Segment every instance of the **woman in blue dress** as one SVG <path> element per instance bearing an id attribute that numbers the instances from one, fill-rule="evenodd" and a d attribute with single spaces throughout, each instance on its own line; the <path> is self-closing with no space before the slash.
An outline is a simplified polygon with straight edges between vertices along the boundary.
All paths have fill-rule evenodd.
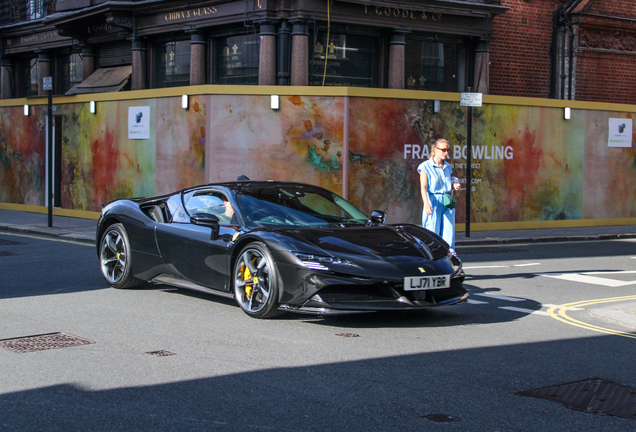
<path id="1" fill-rule="evenodd" d="M 438 139 L 433 146 L 431 155 L 429 159 L 420 164 L 417 170 L 420 175 L 420 182 L 423 205 L 422 225 L 427 229 L 441 236 L 450 246 L 453 253 L 455 244 L 455 209 L 448 209 L 443 203 L 443 193 L 451 194 L 452 189 L 459 190 L 461 185 L 456 177 L 452 177 L 452 167 L 446 160 L 450 146 L 446 139 Z"/>

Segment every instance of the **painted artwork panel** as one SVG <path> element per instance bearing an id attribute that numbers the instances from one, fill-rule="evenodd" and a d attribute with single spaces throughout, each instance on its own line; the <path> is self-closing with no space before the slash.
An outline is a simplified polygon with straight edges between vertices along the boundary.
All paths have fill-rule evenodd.
<path id="1" fill-rule="evenodd" d="M 3 107 L 0 111 L 0 202 L 42 206 L 45 205 L 46 138 L 46 106 L 30 106 L 30 115 L 25 117 L 22 105 L 15 107 Z"/>
<path id="2" fill-rule="evenodd" d="M 529 107 L 486 104 L 479 108 L 472 108 L 473 121 L 471 142 L 472 156 L 471 207 L 471 222 L 500 222 L 580 219 L 582 215 L 584 148 L 584 119 L 579 116 L 565 123 L 557 108 Z M 457 201 L 456 222 L 464 222 L 466 218 L 467 144 L 467 122 L 468 108 L 453 102 L 442 102 L 440 113 L 433 113 L 432 101 L 355 98 L 351 101 L 350 162 L 349 180 L 351 201 L 367 213 L 376 210 L 386 211 L 388 222 L 405 222 L 421 224 L 422 203 L 418 165 L 429 157 L 431 147 L 437 138 L 446 138 L 450 145 L 449 160 L 463 187 L 454 195 Z"/>
<path id="3" fill-rule="evenodd" d="M 343 102 L 341 98 L 331 98 L 296 96 L 281 96 L 279 110 L 270 109 L 271 96 L 213 96 L 209 116 L 210 143 L 208 159 L 209 165 L 208 182 L 236 180 L 238 175 L 245 175 L 254 180 L 271 180 L 303 182 L 323 186 L 337 193 L 342 193 L 343 144 Z"/>
<path id="4" fill-rule="evenodd" d="M 623 114 L 601 111 L 587 111 L 580 114 L 585 117 L 585 190 L 583 204 L 583 218 L 590 219 L 620 218 L 635 217 L 636 211 L 636 148 L 608 147 L 608 130 L 609 118 L 622 118 L 633 121 L 634 114 L 628 112 Z"/>
<path id="5" fill-rule="evenodd" d="M 119 198 L 151 196 L 155 194 L 155 115 L 155 99 L 131 101 L 117 101 L 100 103 L 95 114 L 89 113 L 88 104 L 71 104 L 60 106 L 63 117 L 62 156 L 63 161 L 62 192 L 62 207 L 94 211 L 99 211 L 103 203 Z M 128 108 L 134 105 L 150 106 L 151 118 L 151 140 L 128 140 Z"/>
<path id="6" fill-rule="evenodd" d="M 206 128 L 206 106 L 209 100 L 209 96 L 191 96 L 188 110 L 181 107 L 181 97 L 163 98 L 157 99 L 156 106 L 156 194 L 163 194 L 205 183 L 205 150 Z"/>

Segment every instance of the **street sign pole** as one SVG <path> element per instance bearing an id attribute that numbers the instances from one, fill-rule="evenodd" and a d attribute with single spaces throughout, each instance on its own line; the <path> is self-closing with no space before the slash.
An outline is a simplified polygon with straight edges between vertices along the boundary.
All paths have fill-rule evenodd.
<path id="1" fill-rule="evenodd" d="M 48 227 L 53 227 L 53 196 L 54 192 L 53 181 L 53 156 L 52 125 L 53 121 L 52 114 L 52 77 L 43 77 L 43 90 L 47 91 L 48 95 L 47 114 L 47 127 L 48 171 L 47 179 L 48 191 L 47 197 L 48 205 Z"/>
<path id="2" fill-rule="evenodd" d="M 470 238 L 470 223 L 471 203 L 472 181 L 472 129 L 473 107 L 482 107 L 482 93 L 461 93 L 460 106 L 467 106 L 467 149 L 466 172 L 466 211 L 465 236 Z"/>

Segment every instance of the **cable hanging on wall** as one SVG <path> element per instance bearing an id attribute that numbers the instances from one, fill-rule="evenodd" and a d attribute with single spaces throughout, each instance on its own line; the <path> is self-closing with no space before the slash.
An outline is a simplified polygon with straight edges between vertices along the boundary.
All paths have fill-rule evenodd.
<path id="1" fill-rule="evenodd" d="M 328 57 L 329 51 L 328 46 L 329 48 L 330 28 L 330 6 L 331 0 L 327 0 L 327 34 L 325 47 L 324 68 L 323 73 L 322 86 L 324 86 L 326 77 Z"/>

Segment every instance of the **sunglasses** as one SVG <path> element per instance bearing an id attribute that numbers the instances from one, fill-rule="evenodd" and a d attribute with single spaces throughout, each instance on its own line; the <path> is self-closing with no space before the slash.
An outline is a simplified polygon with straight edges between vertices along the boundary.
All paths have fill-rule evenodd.
<path id="1" fill-rule="evenodd" d="M 439 150 L 443 152 L 446 152 L 447 153 L 449 149 L 450 148 L 436 148 Z"/>

